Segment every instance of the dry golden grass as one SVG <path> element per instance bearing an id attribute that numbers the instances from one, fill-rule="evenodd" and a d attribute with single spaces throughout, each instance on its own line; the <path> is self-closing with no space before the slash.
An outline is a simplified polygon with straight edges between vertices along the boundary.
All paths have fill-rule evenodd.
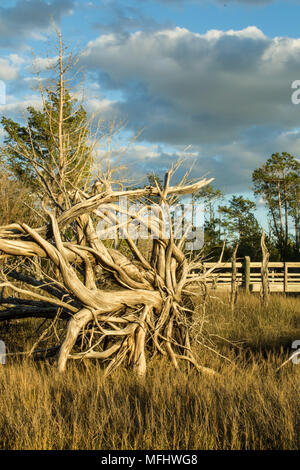
<path id="1" fill-rule="evenodd" d="M 7 365 L 0 367 L 0 449 L 175 449 L 300 449 L 300 415 L 299 402 L 300 366 L 290 363 L 277 374 L 276 369 L 288 356 L 292 341 L 300 338 L 300 298 L 288 298 L 273 296 L 268 309 L 263 309 L 255 296 L 241 296 L 235 313 L 231 313 L 225 298 L 212 300 L 207 307 L 205 328 L 214 340 L 218 351 L 231 359 L 231 363 L 199 344 L 198 351 L 202 363 L 218 370 L 222 376 L 218 378 L 206 377 L 194 371 L 175 372 L 165 360 L 155 358 L 150 363 L 146 385 L 142 386 L 137 383 L 131 373 L 125 370 L 118 371 L 104 382 L 99 364 L 90 361 L 85 363 L 70 363 L 65 376 L 57 376 L 52 360 L 45 362 L 10 359 Z M 24 331 L 18 324 L 5 334 L 9 348 L 9 338 L 19 332 L 19 343 L 24 341 Z M 244 341 L 233 346 L 218 337 L 225 337 L 231 341 Z M 195 317 L 197 322 L 202 317 L 200 306 Z"/>

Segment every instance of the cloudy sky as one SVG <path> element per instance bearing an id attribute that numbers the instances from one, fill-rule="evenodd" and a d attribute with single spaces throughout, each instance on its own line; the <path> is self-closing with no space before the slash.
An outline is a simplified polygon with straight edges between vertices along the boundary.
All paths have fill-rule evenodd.
<path id="1" fill-rule="evenodd" d="M 208 175 L 215 178 L 217 186 L 227 193 L 247 193 L 250 189 L 252 171 L 263 163 L 272 153 L 286 151 L 300 158 L 300 107 L 291 102 L 292 83 L 300 78 L 300 34 L 299 29 L 300 1 L 243 0 L 49 0 L 0 0 L 0 79 L 6 86 L 6 104 L 0 104 L 0 114 L 21 119 L 23 107 L 30 104 L 39 105 L 39 96 L 32 87 L 33 81 L 32 72 L 33 50 L 42 65 L 47 53 L 51 55 L 51 45 L 54 39 L 51 23 L 51 16 L 61 30 L 65 40 L 73 48 L 83 50 L 81 64 L 86 72 L 86 107 L 89 112 L 101 110 L 105 119 L 117 117 L 126 121 L 126 131 L 123 135 L 124 141 L 144 129 L 135 145 L 123 158 L 133 175 L 140 175 L 144 172 L 163 171 L 181 156 L 187 155 L 186 168 L 194 164 L 192 176 Z"/>

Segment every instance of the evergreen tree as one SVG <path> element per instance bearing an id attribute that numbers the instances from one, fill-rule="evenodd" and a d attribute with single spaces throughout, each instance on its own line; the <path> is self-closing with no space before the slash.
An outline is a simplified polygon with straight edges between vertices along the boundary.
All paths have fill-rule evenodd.
<path id="1" fill-rule="evenodd" d="M 254 184 L 254 191 L 256 195 L 262 196 L 268 208 L 271 221 L 272 230 L 275 237 L 277 246 L 283 259 L 296 256 L 299 252 L 299 234 L 300 206 L 299 202 L 300 184 L 300 163 L 290 154 L 283 152 L 282 154 L 276 153 L 271 156 L 264 165 L 254 171 L 252 175 L 252 179 Z M 292 218 L 295 231 L 295 242 L 293 247 L 290 227 L 291 223 L 290 218 Z"/>
<path id="2" fill-rule="evenodd" d="M 253 259 L 258 259 L 260 256 L 260 247 L 261 229 L 253 212 L 257 205 L 252 201 L 241 196 L 234 195 L 229 202 L 229 206 L 220 206 L 220 210 L 223 215 L 222 225 L 226 234 L 226 238 L 228 238 L 231 243 L 232 247 L 239 243 L 238 256 L 249 256 Z"/>
<path id="3" fill-rule="evenodd" d="M 27 125 L 23 126 L 13 120 L 2 116 L 1 123 L 6 133 L 4 140 L 4 146 L 1 150 L 6 160 L 9 170 L 25 185 L 35 191 L 40 191 L 41 182 L 36 176 L 36 168 L 32 164 L 33 151 L 36 166 L 47 184 L 53 184 L 54 190 L 59 191 L 59 179 L 55 181 L 52 171 L 59 168 L 59 146 L 58 142 L 59 102 L 58 93 L 47 90 L 47 98 L 41 111 L 31 106 L 27 108 L 28 116 Z M 84 183 L 89 173 L 92 161 L 90 150 L 85 139 L 87 130 L 83 127 L 87 122 L 87 114 L 82 105 L 76 107 L 76 100 L 71 97 L 69 91 L 64 90 L 63 109 L 64 118 L 63 131 L 65 152 L 67 156 L 68 163 L 66 187 L 69 188 L 71 181 L 74 185 Z"/>
<path id="4" fill-rule="evenodd" d="M 221 190 L 209 184 L 200 190 L 195 199 L 203 204 L 204 208 L 205 216 L 204 230 L 205 240 L 204 250 L 206 255 L 212 256 L 214 259 L 218 259 L 223 245 L 221 229 L 221 222 L 220 218 L 215 214 L 219 211 L 215 207 L 223 200 L 224 196 Z M 228 249 L 226 248 L 224 256 L 228 255 Z"/>

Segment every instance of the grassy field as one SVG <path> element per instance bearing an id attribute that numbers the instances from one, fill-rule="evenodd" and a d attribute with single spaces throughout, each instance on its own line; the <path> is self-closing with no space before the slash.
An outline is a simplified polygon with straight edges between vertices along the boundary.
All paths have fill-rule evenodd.
<path id="1" fill-rule="evenodd" d="M 275 370 L 290 355 L 292 342 L 300 338 L 300 298 L 273 295 L 268 308 L 261 307 L 258 296 L 239 296 L 235 313 L 231 312 L 226 297 L 210 299 L 206 307 L 205 316 L 199 302 L 195 313 L 194 338 L 200 362 L 220 372 L 220 377 L 212 378 L 187 369 L 177 372 L 164 359 L 156 358 L 149 362 L 147 381 L 143 386 L 137 383 L 131 373 L 122 369 L 103 382 L 100 365 L 95 362 L 69 363 L 65 376 L 57 376 L 53 358 L 43 362 L 26 359 L 10 359 L 5 366 L 0 366 L 0 449 L 7 449 L 199 449 L 300 449 L 300 413 L 299 400 L 300 366 L 290 362 L 279 373 Z M 28 321 L 23 327 L 20 322 L 0 331 L 0 338 L 5 340 L 10 350 L 29 347 L 34 339 L 28 337 L 35 324 Z M 203 346 L 203 336 L 210 340 Z M 202 335 L 197 334 L 202 328 Z"/>

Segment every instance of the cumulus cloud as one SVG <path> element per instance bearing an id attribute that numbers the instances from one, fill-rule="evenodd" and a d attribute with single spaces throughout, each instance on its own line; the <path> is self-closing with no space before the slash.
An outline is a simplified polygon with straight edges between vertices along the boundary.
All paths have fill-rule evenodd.
<path id="1" fill-rule="evenodd" d="M 139 32 L 125 35 L 111 34 L 103 35 L 90 42 L 83 60 L 88 68 L 99 73 L 99 80 L 109 89 L 120 89 L 128 99 L 119 104 L 120 110 L 135 127 L 139 122 L 141 127 L 146 127 L 146 138 L 152 141 L 159 141 L 180 144 L 184 138 L 187 143 L 194 143 L 222 141 L 230 136 L 235 137 L 248 126 L 271 125 L 290 126 L 294 123 L 299 110 L 291 104 L 291 83 L 299 77 L 300 55 L 300 39 L 279 38 L 269 39 L 257 27 L 249 27 L 240 31 L 209 31 L 205 34 L 192 33 L 185 28 L 177 28 L 149 33 Z"/>
<path id="2" fill-rule="evenodd" d="M 14 65 L 13 61 L 12 61 L 8 59 L 0 58 L 0 79 L 6 81 L 15 79 L 18 77 L 18 73 L 19 67 Z"/>
<path id="3" fill-rule="evenodd" d="M 107 121 L 112 118 L 114 106 L 116 102 L 117 101 L 106 99 L 99 99 L 95 97 L 91 97 L 91 98 L 86 99 L 84 103 L 84 107 L 89 115 L 93 115 L 97 117 L 102 120 Z"/>
<path id="4" fill-rule="evenodd" d="M 205 177 L 215 177 L 215 185 L 227 194 L 251 192 L 252 183 L 251 178 L 252 172 L 270 157 L 272 153 L 288 151 L 293 155 L 299 155 L 300 137 L 300 129 L 289 132 L 276 133 L 271 139 L 262 135 L 257 138 L 242 138 L 238 140 L 221 144 L 206 144 L 193 146 L 187 152 L 183 152 L 184 146 L 176 146 L 171 149 L 159 144 L 150 144 L 142 143 L 129 150 L 124 156 L 122 161 L 128 167 L 128 175 L 140 180 L 148 173 L 157 173 L 162 176 L 172 163 L 182 160 L 182 165 L 175 175 L 178 181 L 188 171 L 192 168 L 192 176 Z"/>
<path id="5" fill-rule="evenodd" d="M 33 38 L 41 38 L 41 32 L 47 30 L 51 23 L 51 16 L 55 21 L 59 21 L 62 15 L 71 13 L 74 6 L 74 0 L 54 0 L 47 2 L 40 0 L 18 0 L 14 6 L 4 7 L 0 7 L 0 47 L 8 47 L 12 45 L 21 47 L 22 43 L 21 39 L 30 37 Z"/>
<path id="6" fill-rule="evenodd" d="M 9 117 L 15 120 L 22 121 L 24 120 L 24 116 L 26 116 L 26 109 L 31 106 L 37 109 L 42 109 L 42 101 L 40 96 L 33 94 L 29 94 L 20 99 L 12 95 L 6 95 L 6 104 L 0 106 L 0 117 L 4 116 Z"/>
<path id="7" fill-rule="evenodd" d="M 204 34 L 194 33 L 184 28 L 173 28 L 160 31 L 104 34 L 89 43 L 82 63 L 97 76 L 103 88 L 122 91 L 122 101 L 109 104 L 111 109 L 126 117 L 133 131 L 144 128 L 142 139 L 150 144 L 172 145 L 175 149 L 183 145 L 194 144 L 198 169 L 223 178 L 227 178 L 228 186 L 249 184 L 250 171 L 261 164 L 272 152 L 297 150 L 294 134 L 287 134 L 299 120 L 299 108 L 291 103 L 291 83 L 299 78 L 300 62 L 300 39 L 284 38 L 270 38 L 254 25 L 239 31 L 228 31 L 210 30 Z M 178 153 L 161 151 L 157 158 L 143 160 L 140 153 L 132 160 L 153 168 L 175 158 Z"/>

